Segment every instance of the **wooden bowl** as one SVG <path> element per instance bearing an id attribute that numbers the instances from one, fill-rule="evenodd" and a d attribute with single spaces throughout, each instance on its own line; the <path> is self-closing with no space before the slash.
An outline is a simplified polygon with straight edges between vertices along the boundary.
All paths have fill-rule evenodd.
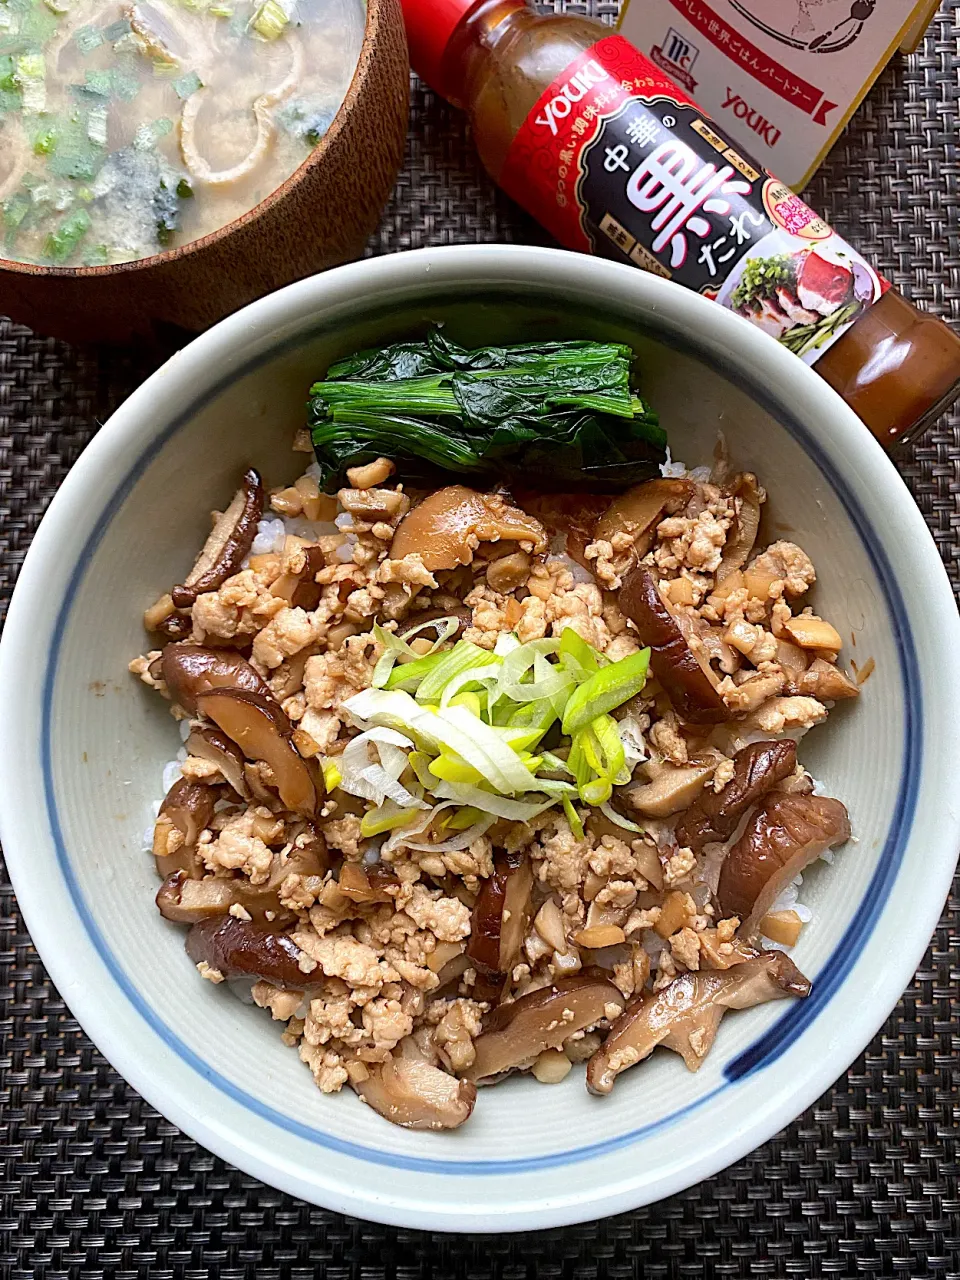
<path id="1" fill-rule="evenodd" d="M 36 330 L 75 341 L 125 341 L 154 334 L 158 326 L 173 325 L 198 332 L 251 301 L 293 281 L 360 256 L 390 194 L 403 157 L 409 106 L 409 68 L 400 0 L 367 0 L 367 23 L 357 67 L 343 102 L 324 137 L 303 164 L 276 190 L 252 210 L 205 237 L 154 256 L 118 265 L 70 268 L 33 265 L 0 258 L 0 311 Z"/>

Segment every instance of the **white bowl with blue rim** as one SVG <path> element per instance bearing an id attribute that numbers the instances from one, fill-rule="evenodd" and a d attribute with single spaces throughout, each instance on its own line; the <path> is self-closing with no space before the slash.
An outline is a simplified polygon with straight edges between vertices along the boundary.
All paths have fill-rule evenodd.
<path id="1" fill-rule="evenodd" d="M 265 1182 L 311 1202 L 369 1219 L 427 1229 L 488 1231 L 542 1228 L 616 1213 L 669 1195 L 716 1172 L 771 1137 L 818 1097 L 869 1042 L 912 977 L 937 921 L 960 843 L 956 793 L 960 627 L 946 575 L 924 522 L 888 457 L 829 387 L 776 342 L 715 304 L 632 268 L 548 249 L 472 246 L 418 251 L 349 265 L 283 289 L 223 321 L 177 355 L 129 398 L 88 446 L 54 499 L 25 561 L 0 650 L 0 820 L 11 876 L 33 940 L 63 997 L 101 1051 L 149 1102 L 203 1145 Z M 259 466 L 270 484 L 294 478 L 303 460 L 289 449 L 293 429 L 302 423 L 308 385 L 339 355 L 419 329 L 440 320 L 460 342 L 591 336 L 625 340 L 637 348 L 643 386 L 669 432 L 673 453 L 691 466 L 710 460 L 718 427 L 724 430 L 737 465 L 757 471 L 769 494 L 770 537 L 790 536 L 810 552 L 820 573 L 813 600 L 846 640 L 845 656 L 873 670 L 856 704 L 845 704 L 802 742 L 801 757 L 815 776 L 849 806 L 856 840 L 805 877 L 803 899 L 815 912 L 793 956 L 814 984 L 811 997 L 729 1015 L 697 1075 L 666 1050 L 621 1077 L 607 1099 L 587 1095 L 581 1067 L 553 1088 L 519 1076 L 481 1093 L 472 1119 L 460 1130 L 435 1135 L 392 1127 L 349 1092 L 324 1097 L 269 1017 L 198 977 L 183 950 L 183 930 L 157 915 L 153 861 L 141 849 L 163 767 L 180 746 L 176 727 L 159 701 L 126 673 L 127 660 L 145 647 L 140 612 L 184 573 L 206 531 L 209 510 L 226 502 L 246 464 Z"/>

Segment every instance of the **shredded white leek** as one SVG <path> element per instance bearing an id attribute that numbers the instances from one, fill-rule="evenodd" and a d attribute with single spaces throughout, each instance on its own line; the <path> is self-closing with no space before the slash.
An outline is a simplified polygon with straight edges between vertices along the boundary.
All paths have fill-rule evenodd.
<path id="1" fill-rule="evenodd" d="M 387 631 L 378 624 L 374 625 L 373 631 L 376 638 L 382 645 L 383 651 L 375 666 L 372 679 L 373 688 L 382 688 L 386 683 L 395 664 L 402 655 L 414 660 L 424 657 L 432 656 L 455 632 L 460 624 L 458 618 L 451 616 L 445 618 L 428 620 L 413 627 L 405 633 L 407 637 L 412 637 L 429 627 L 437 630 L 437 638 L 432 644 L 426 654 L 421 654 L 412 648 L 409 640 Z"/>
<path id="2" fill-rule="evenodd" d="M 641 722 L 633 713 L 618 722 L 609 712 L 642 689 L 648 655 L 646 651 L 612 664 L 572 631 L 561 638 L 522 643 L 514 633 L 500 636 L 493 654 L 463 639 L 446 652 L 439 651 L 459 624 L 455 617 L 419 624 L 437 629 L 437 639 L 423 655 L 409 645 L 410 632 L 402 639 L 378 627 L 374 631 L 384 650 L 374 671 L 374 686 L 349 697 L 339 709 L 360 732 L 335 761 L 324 763 L 324 778 L 371 802 L 361 826 L 366 835 L 389 833 L 384 852 L 403 847 L 440 853 L 466 848 L 498 819 L 527 823 L 553 806 L 562 805 L 573 832 L 582 839 L 583 823 L 574 800 L 597 807 L 616 825 L 640 834 L 643 829 L 611 808 L 612 787 L 626 783 L 646 751 Z M 559 721 L 571 724 L 566 759 L 537 745 Z M 540 769 L 555 776 L 539 777 Z"/>

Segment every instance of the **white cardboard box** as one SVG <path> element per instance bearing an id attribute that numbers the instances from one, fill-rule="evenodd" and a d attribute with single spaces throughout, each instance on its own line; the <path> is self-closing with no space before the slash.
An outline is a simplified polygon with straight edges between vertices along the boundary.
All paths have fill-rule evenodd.
<path id="1" fill-rule="evenodd" d="M 889 59 L 898 49 L 916 46 L 937 8 L 935 0 L 626 0 L 620 19 L 620 33 L 678 83 L 745 151 L 797 191 L 807 183 Z"/>

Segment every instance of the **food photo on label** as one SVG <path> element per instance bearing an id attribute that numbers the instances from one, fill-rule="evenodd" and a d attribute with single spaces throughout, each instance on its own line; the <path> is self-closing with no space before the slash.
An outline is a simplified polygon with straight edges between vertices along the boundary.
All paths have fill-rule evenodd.
<path id="1" fill-rule="evenodd" d="M 760 476 L 738 469 L 725 444 L 690 468 L 669 456 L 669 432 L 635 381 L 635 352 L 622 344 L 576 341 L 464 348 L 436 328 L 426 338 L 360 351 L 334 363 L 310 389 L 309 423 L 292 442 L 315 453 L 293 485 L 270 487 L 251 469 L 216 521 L 192 569 L 144 612 L 150 643 L 129 670 L 169 705 L 183 745 L 163 771 L 164 796 L 145 839 L 161 881 L 155 903 L 165 919 L 187 927 L 185 947 L 202 977 L 267 1010 L 325 1094 L 348 1087 L 388 1122 L 433 1131 L 465 1124 L 478 1102 L 477 1088 L 522 1071 L 541 1084 L 559 1084 L 579 1063 L 589 1092 L 609 1095 L 618 1076 L 664 1046 L 699 1071 L 726 1011 L 808 996 L 811 984 L 789 956 L 812 912 L 802 899 L 806 868 L 852 840 L 848 813 L 801 763 L 800 738 L 862 692 L 838 629 L 808 601 L 819 569 L 795 540 L 760 536 L 767 500 Z"/>
<path id="2" fill-rule="evenodd" d="M 442 96 L 467 111 L 481 159 L 493 178 L 566 247 L 637 266 L 705 294 L 763 329 L 815 368 L 887 447 L 913 438 L 943 414 L 960 394 L 960 339 L 941 320 L 914 307 L 799 197 L 735 142 L 667 72 L 623 38 L 598 22 L 573 15 L 537 15 L 519 0 L 403 0 L 412 67 Z M 847 27 L 838 19 L 831 40 Z"/>

